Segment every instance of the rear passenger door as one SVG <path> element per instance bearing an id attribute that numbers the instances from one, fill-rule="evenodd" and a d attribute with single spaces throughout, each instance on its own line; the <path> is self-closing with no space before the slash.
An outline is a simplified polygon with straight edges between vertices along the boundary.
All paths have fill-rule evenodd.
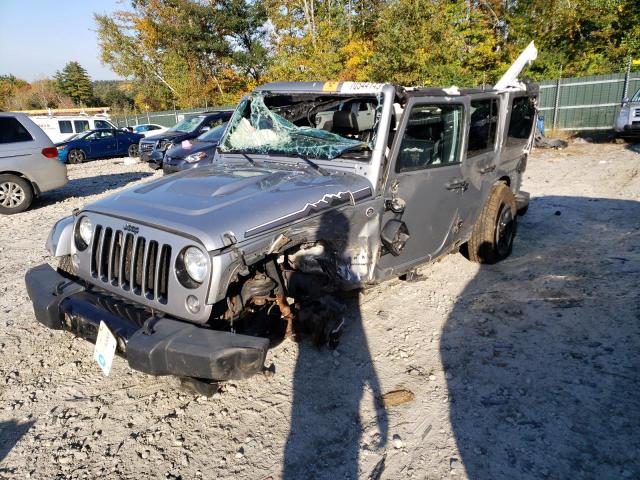
<path id="1" fill-rule="evenodd" d="M 469 104 L 467 98 L 445 97 L 410 98 L 406 108 L 392 148 L 390 170 L 386 181 L 385 196 L 395 202 L 404 203 L 404 210 L 400 212 L 386 211 L 383 220 L 383 227 L 389 220 L 398 219 L 405 224 L 410 236 L 399 255 L 386 254 L 381 257 L 378 265 L 383 269 L 403 270 L 432 259 L 444 252 L 455 242 L 460 227 L 461 217 L 459 212 L 463 196 L 468 187 L 468 181 L 463 177 L 461 161 L 465 136 L 465 116 Z"/>
<path id="2" fill-rule="evenodd" d="M 481 200 L 485 198 L 495 181 L 497 166 L 499 162 L 499 134 L 501 99 L 495 95 L 490 96 L 482 95 L 471 97 L 469 112 L 469 126 L 467 137 L 465 158 L 463 162 L 463 175 L 469 182 L 470 186 L 465 194 L 461 212 L 464 222 L 466 234 L 472 228 L 476 218 L 483 206 Z"/>

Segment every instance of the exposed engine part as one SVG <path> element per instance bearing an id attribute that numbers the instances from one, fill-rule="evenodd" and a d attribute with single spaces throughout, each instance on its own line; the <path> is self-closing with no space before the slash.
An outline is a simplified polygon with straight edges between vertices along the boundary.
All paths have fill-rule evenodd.
<path id="1" fill-rule="evenodd" d="M 276 295 L 276 303 L 280 310 L 282 318 L 286 321 L 285 338 L 290 338 L 293 334 L 293 321 L 294 317 L 290 307 L 286 298 L 284 295 Z"/>
<path id="2" fill-rule="evenodd" d="M 274 289 L 277 286 L 276 281 L 262 273 L 257 273 L 254 277 L 247 280 L 242 286 L 241 293 L 242 304 L 245 306 L 252 302 L 256 305 L 264 305 Z"/>

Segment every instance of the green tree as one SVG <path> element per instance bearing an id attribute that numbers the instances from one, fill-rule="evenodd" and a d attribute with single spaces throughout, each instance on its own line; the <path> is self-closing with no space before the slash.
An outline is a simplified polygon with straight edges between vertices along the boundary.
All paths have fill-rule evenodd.
<path id="1" fill-rule="evenodd" d="M 266 62 L 267 52 L 263 41 L 266 16 L 262 1 L 232 0 L 204 2 L 192 0 L 148 0 L 132 2 L 133 11 L 119 11 L 110 16 L 95 15 L 102 61 L 123 77 L 132 78 L 138 86 L 144 86 L 144 99 L 136 95 L 136 104 L 160 103 L 170 107 L 175 102 L 182 107 L 199 106 L 206 102 L 222 104 L 234 101 L 261 80 Z"/>
<path id="2" fill-rule="evenodd" d="M 70 61 L 61 71 L 57 71 L 54 77 L 59 91 L 68 96 L 77 104 L 82 105 L 86 105 L 90 104 L 93 98 L 93 91 L 91 79 L 84 68 L 78 62 Z"/>

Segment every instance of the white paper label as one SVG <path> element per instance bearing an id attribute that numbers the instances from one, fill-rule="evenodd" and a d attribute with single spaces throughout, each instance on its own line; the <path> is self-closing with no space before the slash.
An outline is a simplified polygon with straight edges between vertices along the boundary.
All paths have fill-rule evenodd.
<path id="1" fill-rule="evenodd" d="M 109 375 L 117 344 L 116 338 L 115 337 L 105 323 L 102 320 L 100 323 L 97 337 L 94 352 L 94 360 L 97 362 L 105 376 Z"/>

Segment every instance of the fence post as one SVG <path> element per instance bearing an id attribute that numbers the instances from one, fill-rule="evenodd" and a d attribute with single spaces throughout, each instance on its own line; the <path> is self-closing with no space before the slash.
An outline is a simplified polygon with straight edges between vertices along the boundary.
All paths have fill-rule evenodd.
<path id="1" fill-rule="evenodd" d="M 624 104 L 624 100 L 628 97 L 628 90 L 629 84 L 632 59 L 633 58 L 629 57 L 625 74 L 624 83 L 623 93 L 622 98 L 622 102 L 620 103 Z"/>
<path id="2" fill-rule="evenodd" d="M 177 112 L 175 109 L 175 104 L 174 107 L 174 114 L 175 122 L 177 125 L 178 121 L 178 117 Z"/>
<path id="3" fill-rule="evenodd" d="M 561 84 L 562 74 L 562 64 L 560 67 L 560 73 L 557 81 L 555 101 L 554 105 L 553 116 L 553 123 L 552 128 L 555 132 L 557 126 L 558 114 L 560 95 Z"/>
<path id="4" fill-rule="evenodd" d="M 147 108 L 146 112 L 147 122 L 149 125 L 150 121 L 149 112 Z"/>

